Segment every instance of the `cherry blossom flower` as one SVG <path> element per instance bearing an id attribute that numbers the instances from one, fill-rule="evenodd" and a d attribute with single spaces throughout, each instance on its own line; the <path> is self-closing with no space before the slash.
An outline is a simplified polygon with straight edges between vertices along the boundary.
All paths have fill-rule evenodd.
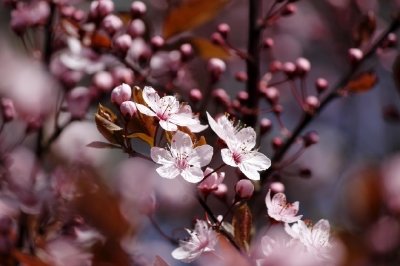
<path id="1" fill-rule="evenodd" d="M 228 165 L 239 168 L 242 173 L 250 179 L 255 180 L 259 180 L 261 175 L 257 172 L 268 169 L 271 165 L 270 159 L 263 154 L 255 150 L 253 150 L 256 144 L 256 133 L 253 128 L 249 127 L 241 128 L 237 126 L 235 127 L 231 121 L 225 116 L 220 117 L 217 121 L 215 120 L 207 113 L 209 124 L 213 131 L 226 143 L 228 147 L 221 150 L 222 161 Z"/>
<path id="2" fill-rule="evenodd" d="M 330 225 L 328 220 L 321 219 L 313 226 L 308 227 L 304 221 L 300 220 L 296 223 L 291 226 L 285 223 L 285 231 L 293 238 L 298 240 L 303 243 L 307 250 L 308 251 L 319 256 L 324 257 L 331 246 L 329 242 L 330 234 Z"/>
<path id="3" fill-rule="evenodd" d="M 151 148 L 151 157 L 154 162 L 164 165 L 156 169 L 156 170 L 159 175 L 165 178 L 172 179 L 178 176 L 182 176 L 187 182 L 196 183 L 202 180 L 204 176 L 201 167 L 205 166 L 210 163 L 213 153 L 213 148 L 207 144 L 193 148 L 193 144 L 189 135 L 178 130 L 173 136 L 169 150 L 163 148 L 155 147 Z"/>
<path id="4" fill-rule="evenodd" d="M 206 178 L 198 185 L 198 189 L 206 195 L 213 192 L 217 190 L 218 188 L 222 183 L 225 177 L 225 172 L 221 172 L 219 173 L 215 172 L 212 168 L 207 167 L 205 171 L 204 170 L 204 175 Z"/>
<path id="5" fill-rule="evenodd" d="M 157 93 L 152 87 L 145 87 L 143 91 L 143 98 L 146 103 L 149 107 L 144 106 L 144 105 L 137 103 L 137 109 L 142 113 L 149 116 L 156 117 L 159 119 L 159 123 L 162 128 L 167 131 L 176 131 L 178 128 L 178 126 L 185 126 L 190 128 L 188 129 L 193 129 L 192 132 L 198 132 L 206 128 L 200 124 L 199 118 L 194 117 L 190 105 L 180 105 L 179 101 L 173 96 L 165 96 L 161 98 Z"/>
<path id="6" fill-rule="evenodd" d="M 217 235 L 208 225 L 206 221 L 201 220 L 197 220 L 193 231 L 187 229 L 187 231 L 190 235 L 190 239 L 180 241 L 180 247 L 176 248 L 172 253 L 172 257 L 176 259 L 184 262 L 189 263 L 199 257 L 202 253 L 214 251 L 217 243 Z"/>
<path id="7" fill-rule="evenodd" d="M 271 200 L 271 190 L 269 190 L 266 197 L 265 201 L 268 211 L 269 216 L 277 221 L 281 221 L 287 223 L 292 223 L 297 221 L 301 219 L 302 215 L 294 216 L 298 213 L 299 207 L 299 201 L 292 203 L 287 203 L 286 196 L 282 193 L 278 193 L 274 195 Z"/>

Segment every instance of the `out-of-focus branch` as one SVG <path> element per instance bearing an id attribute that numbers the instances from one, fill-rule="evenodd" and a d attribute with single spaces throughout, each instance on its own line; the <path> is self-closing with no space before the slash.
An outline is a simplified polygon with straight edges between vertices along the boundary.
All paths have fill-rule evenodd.
<path id="1" fill-rule="evenodd" d="M 282 159 L 303 130 L 307 127 L 309 123 L 313 121 L 316 116 L 331 102 L 340 96 L 338 92 L 349 82 L 361 65 L 374 55 L 376 51 L 382 44 L 386 39 L 389 33 L 396 31 L 400 26 L 400 13 L 399 13 L 387 28 L 376 40 L 364 54 L 364 55 L 360 60 L 353 64 L 349 71 L 344 75 L 340 81 L 336 84 L 322 101 L 318 109 L 317 108 L 313 114 L 304 111 L 303 116 L 293 131 L 291 135 L 284 143 L 274 154 L 272 157 L 272 162 L 276 163 L 282 160 Z M 266 182 L 269 176 L 276 170 L 272 167 L 262 174 L 262 183 Z"/>

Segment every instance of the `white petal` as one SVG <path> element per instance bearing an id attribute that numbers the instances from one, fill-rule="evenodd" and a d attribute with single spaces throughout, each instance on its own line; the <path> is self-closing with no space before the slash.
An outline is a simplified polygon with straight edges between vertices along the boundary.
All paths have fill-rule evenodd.
<path id="1" fill-rule="evenodd" d="M 232 156 L 232 152 L 229 149 L 225 148 L 221 150 L 221 156 L 224 163 L 233 167 L 237 167 L 237 165 L 234 160 Z"/>
<path id="2" fill-rule="evenodd" d="M 156 91 L 151 87 L 147 86 L 146 86 L 143 91 L 142 95 L 143 99 L 146 103 L 153 111 L 157 112 L 159 108 L 159 104 L 160 98 Z"/>
<path id="3" fill-rule="evenodd" d="M 246 168 L 251 168 L 257 171 L 262 171 L 268 169 L 271 165 L 271 161 L 268 157 L 261 153 L 256 151 L 252 151 L 244 155 L 244 156 L 241 162 L 246 164 Z"/>
<path id="4" fill-rule="evenodd" d="M 265 201 L 267 209 L 270 209 L 272 205 L 271 202 L 271 190 L 269 189 L 265 199 Z"/>
<path id="5" fill-rule="evenodd" d="M 200 124 L 199 120 L 198 123 L 193 125 L 189 125 L 187 126 L 191 132 L 195 133 L 199 133 L 199 132 L 203 131 L 208 128 L 208 125 L 204 125 Z"/>
<path id="6" fill-rule="evenodd" d="M 328 221 L 323 219 L 322 219 L 316 223 L 313 227 L 312 232 L 312 242 L 317 246 L 321 247 L 326 245 L 327 244 L 328 244 L 330 232 L 330 225 Z"/>
<path id="7" fill-rule="evenodd" d="M 194 125 L 198 124 L 198 120 L 195 119 L 191 116 L 186 115 L 188 114 L 184 114 L 176 113 L 178 114 L 174 114 L 169 117 L 168 120 L 173 123 L 180 126 L 187 126 Z"/>
<path id="8" fill-rule="evenodd" d="M 191 256 L 190 252 L 181 247 L 179 247 L 174 250 L 173 250 L 171 254 L 174 259 L 183 261 L 184 262 L 189 263 L 195 258 L 191 258 Z"/>
<path id="9" fill-rule="evenodd" d="M 205 144 L 206 145 L 199 146 L 194 149 L 191 154 L 189 158 L 189 164 L 201 167 L 205 166 L 209 164 L 212 158 L 213 154 L 213 147 L 209 145 Z"/>
<path id="10" fill-rule="evenodd" d="M 212 130 L 216 133 L 219 138 L 225 141 L 226 139 L 226 135 L 221 125 L 218 124 L 211 116 L 207 111 L 207 116 L 209 124 Z"/>
<path id="11" fill-rule="evenodd" d="M 256 133 L 253 128 L 249 127 L 246 127 L 246 128 L 241 129 L 235 136 L 240 146 L 243 150 L 248 151 L 252 150 L 256 144 Z"/>
<path id="12" fill-rule="evenodd" d="M 163 114 L 168 114 L 166 115 L 178 113 L 179 108 L 179 103 L 174 96 L 164 96 L 159 100 L 158 105 L 159 111 Z"/>
<path id="13" fill-rule="evenodd" d="M 171 151 L 173 154 L 180 155 L 186 154 L 187 155 L 191 154 L 193 147 L 192 149 L 193 144 L 191 139 L 189 135 L 181 131 L 177 131 L 174 135 L 171 141 Z"/>
<path id="14" fill-rule="evenodd" d="M 244 162 L 241 163 L 240 162 L 238 166 L 242 173 L 248 178 L 252 180 L 260 180 L 260 175 L 257 170 L 254 169 L 251 165 L 247 164 Z"/>
<path id="15" fill-rule="evenodd" d="M 200 168 L 196 167 L 189 167 L 187 168 L 181 172 L 181 176 L 187 181 L 193 183 L 197 183 L 201 181 L 202 180 L 204 176 L 203 172 Z"/>
<path id="16" fill-rule="evenodd" d="M 165 165 L 158 168 L 156 170 L 159 175 L 164 178 L 172 179 L 179 175 L 179 169 L 173 164 L 169 164 L 171 165 Z"/>
<path id="17" fill-rule="evenodd" d="M 150 116 L 156 116 L 155 112 L 154 112 L 147 107 L 141 104 L 136 103 L 136 106 L 140 113 Z"/>
<path id="18" fill-rule="evenodd" d="M 174 163 L 174 159 L 171 155 L 170 152 L 165 149 L 157 147 L 153 147 L 152 149 L 151 147 L 151 157 L 153 161 L 159 164 L 172 164 Z"/>
<path id="19" fill-rule="evenodd" d="M 159 123 L 162 128 L 167 131 L 175 131 L 179 128 L 176 125 L 168 121 L 160 120 Z"/>

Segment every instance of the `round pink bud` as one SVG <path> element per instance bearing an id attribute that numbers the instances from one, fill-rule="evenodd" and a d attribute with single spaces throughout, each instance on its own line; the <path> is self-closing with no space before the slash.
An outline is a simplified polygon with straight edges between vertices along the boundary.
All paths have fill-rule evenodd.
<path id="1" fill-rule="evenodd" d="M 211 36 L 211 40 L 213 44 L 218 45 L 224 46 L 223 45 L 225 44 L 225 40 L 223 36 L 218 32 L 214 32 Z"/>
<path id="2" fill-rule="evenodd" d="M 75 21 L 79 21 L 78 22 L 83 20 L 85 17 L 85 12 L 82 10 L 78 9 L 73 13 L 72 17 Z"/>
<path id="3" fill-rule="evenodd" d="M 278 104 L 275 104 L 273 107 L 272 111 L 277 115 L 281 114 L 283 111 L 283 106 Z"/>
<path id="4" fill-rule="evenodd" d="M 13 120 L 16 116 L 16 113 L 13 101 L 11 99 L 7 98 L 2 98 L 0 102 L 2 114 L 4 122 L 8 122 Z"/>
<path id="5" fill-rule="evenodd" d="M 91 17 L 96 18 L 101 18 L 106 16 L 110 14 L 114 11 L 114 2 L 110 0 L 99 0 L 97 1 L 93 1 L 90 6 L 90 10 L 89 13 Z"/>
<path id="6" fill-rule="evenodd" d="M 68 17 L 68 18 L 73 16 L 74 11 L 75 13 L 76 8 L 73 6 L 62 6 L 60 9 L 60 15 L 64 17 Z"/>
<path id="7" fill-rule="evenodd" d="M 307 133 L 303 136 L 304 147 L 308 147 L 315 144 L 319 142 L 319 136 L 317 132 L 315 131 L 311 131 Z"/>
<path id="8" fill-rule="evenodd" d="M 272 141 L 272 146 L 274 150 L 276 150 L 280 148 L 281 146 L 282 148 L 283 142 L 282 138 L 278 137 L 274 137 Z"/>
<path id="9" fill-rule="evenodd" d="M 114 81 L 112 76 L 109 72 L 105 71 L 100 71 L 95 74 L 92 81 L 94 86 L 100 90 L 104 92 L 106 92 L 112 89 Z"/>
<path id="10" fill-rule="evenodd" d="M 240 82 L 244 82 L 247 81 L 247 73 L 243 71 L 238 71 L 237 73 L 236 71 L 235 78 L 236 80 Z"/>
<path id="11" fill-rule="evenodd" d="M 290 62 L 285 62 L 284 64 L 283 62 L 282 69 L 284 72 L 288 77 L 289 78 L 293 78 L 295 76 L 296 72 L 296 65 L 294 63 Z"/>
<path id="12" fill-rule="evenodd" d="M 272 182 L 269 186 L 269 188 L 270 188 L 272 192 L 277 193 L 283 193 L 285 191 L 285 187 L 284 184 L 278 181 L 274 181 L 276 182 Z"/>
<path id="13" fill-rule="evenodd" d="M 119 51 L 123 53 L 125 53 L 128 51 L 132 44 L 132 40 L 131 36 L 127 34 L 124 34 L 119 36 L 114 39 L 114 47 Z"/>
<path id="14" fill-rule="evenodd" d="M 203 98 L 202 92 L 198 89 L 196 88 L 191 90 L 189 96 L 191 101 L 195 103 L 196 103 L 202 100 Z"/>
<path id="15" fill-rule="evenodd" d="M 225 62 L 218 58 L 211 58 L 208 62 L 208 70 L 211 74 L 214 80 L 219 80 L 220 77 L 222 73 L 226 70 L 226 66 Z"/>
<path id="16" fill-rule="evenodd" d="M 263 90 L 263 93 L 267 101 L 274 105 L 279 101 L 280 94 L 278 89 L 274 87 L 270 87 Z"/>
<path id="17" fill-rule="evenodd" d="M 230 104 L 230 98 L 226 91 L 225 90 L 221 88 L 218 88 L 213 91 L 212 95 L 216 100 L 218 102 L 224 105 L 225 106 L 229 106 Z"/>
<path id="18" fill-rule="evenodd" d="M 146 29 L 146 27 L 144 23 L 141 19 L 134 19 L 129 25 L 127 30 L 128 34 L 132 36 L 132 38 L 135 38 L 141 36 L 145 33 Z"/>
<path id="19" fill-rule="evenodd" d="M 284 8 L 281 13 L 283 17 L 284 16 L 289 16 L 295 13 L 296 13 L 297 9 L 296 5 L 292 4 L 287 4 Z"/>
<path id="20" fill-rule="evenodd" d="M 249 95 L 247 91 L 241 90 L 243 91 L 239 91 L 236 97 L 241 103 L 245 102 L 249 99 Z"/>
<path id="21" fill-rule="evenodd" d="M 236 112 L 237 111 L 240 112 L 242 107 L 242 106 L 239 100 L 236 99 L 232 101 L 232 106 Z"/>
<path id="22" fill-rule="evenodd" d="M 269 70 L 271 73 L 275 73 L 282 70 L 283 66 L 282 62 L 277 60 L 275 60 L 271 62 L 269 66 Z"/>
<path id="23" fill-rule="evenodd" d="M 123 102 L 128 101 L 130 100 L 132 95 L 132 91 L 131 87 L 127 84 L 124 83 L 114 88 L 111 93 L 111 101 L 116 104 L 120 106 Z"/>
<path id="24" fill-rule="evenodd" d="M 226 39 L 230 31 L 231 30 L 229 25 L 225 23 L 222 23 L 218 25 L 217 30 L 221 35 L 222 37 Z"/>
<path id="25" fill-rule="evenodd" d="M 348 50 L 348 54 L 351 62 L 354 63 L 358 62 L 359 61 L 363 58 L 363 53 L 360 49 L 356 48 L 351 48 Z"/>
<path id="26" fill-rule="evenodd" d="M 271 130 L 272 126 L 272 121 L 267 118 L 262 118 L 260 122 L 260 134 L 263 135 L 267 133 Z"/>
<path id="27" fill-rule="evenodd" d="M 151 42 L 150 42 L 153 49 L 154 50 L 158 50 L 164 46 L 165 42 L 164 38 L 163 38 L 160 36 L 154 36 L 151 40 Z"/>
<path id="28" fill-rule="evenodd" d="M 320 102 L 318 98 L 314 96 L 308 96 L 305 101 L 305 106 L 307 110 L 307 111 L 312 113 L 316 111 L 320 104 Z"/>
<path id="29" fill-rule="evenodd" d="M 385 42 L 385 46 L 388 48 L 392 48 L 396 47 L 397 43 L 397 35 L 394 33 L 389 33 L 387 37 Z"/>
<path id="30" fill-rule="evenodd" d="M 309 72 L 311 68 L 311 65 L 309 61 L 305 58 L 303 58 L 301 57 L 296 60 L 296 70 L 298 75 L 303 76 Z"/>
<path id="31" fill-rule="evenodd" d="M 254 186 L 252 182 L 250 180 L 246 179 L 242 179 L 238 181 L 235 186 L 235 191 L 237 196 L 242 199 L 250 199 L 254 192 Z"/>
<path id="32" fill-rule="evenodd" d="M 180 46 L 180 52 L 182 56 L 182 60 L 185 61 L 189 60 L 193 55 L 194 53 L 192 45 L 188 43 L 185 43 Z"/>
<path id="33" fill-rule="evenodd" d="M 322 92 L 326 91 L 326 90 L 329 86 L 329 84 L 327 80 L 323 78 L 318 78 L 316 81 L 315 85 L 318 93 L 322 93 Z"/>
<path id="34" fill-rule="evenodd" d="M 128 68 L 124 67 L 117 67 L 112 70 L 112 75 L 114 80 L 114 84 L 119 84 L 123 83 L 132 84 L 134 79 L 134 74 L 132 70 Z"/>
<path id="35" fill-rule="evenodd" d="M 115 15 L 113 14 L 109 14 L 103 19 L 102 24 L 103 29 L 111 35 L 112 35 L 123 27 L 123 23 L 121 19 Z"/>
<path id="36" fill-rule="evenodd" d="M 139 1 L 133 1 L 131 5 L 131 13 L 134 18 L 137 18 L 142 16 L 146 13 L 147 9 L 146 5 L 143 2 Z"/>
<path id="37" fill-rule="evenodd" d="M 136 105 L 134 102 L 130 101 L 126 101 L 121 103 L 120 108 L 121 113 L 126 117 L 133 117 L 136 113 L 137 112 Z"/>
<path id="38" fill-rule="evenodd" d="M 274 45 L 274 40 L 271 38 L 267 38 L 263 40 L 263 47 L 267 49 L 269 49 L 273 47 Z"/>

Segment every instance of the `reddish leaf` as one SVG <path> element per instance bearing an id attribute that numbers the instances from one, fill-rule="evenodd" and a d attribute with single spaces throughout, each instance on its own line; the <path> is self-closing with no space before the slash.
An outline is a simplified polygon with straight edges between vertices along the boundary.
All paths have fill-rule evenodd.
<path id="1" fill-rule="evenodd" d="M 215 17 L 218 13 L 230 0 L 188 0 L 190 1 L 185 1 L 179 6 L 173 9 L 166 17 L 163 30 L 163 34 L 166 39 L 176 34 L 181 33 L 185 31 L 190 30 L 208 21 Z"/>
<path id="2" fill-rule="evenodd" d="M 87 147 L 98 148 L 102 149 L 105 148 L 118 149 L 122 147 L 108 143 L 100 141 L 94 141 L 86 145 Z"/>
<path id="3" fill-rule="evenodd" d="M 363 16 L 361 21 L 358 25 L 354 32 L 354 39 L 356 47 L 358 47 L 364 43 L 368 42 L 370 40 L 374 33 L 376 29 L 376 17 L 374 13 L 373 12 L 369 12 Z"/>
<path id="4" fill-rule="evenodd" d="M 235 211 L 232 221 L 232 225 L 234 229 L 234 232 L 235 240 L 238 244 L 243 250 L 248 251 L 249 246 L 251 238 L 252 219 L 252 215 L 250 210 L 247 204 L 243 204 L 238 208 Z"/>
<path id="5" fill-rule="evenodd" d="M 93 252 L 94 256 L 93 261 L 93 265 L 100 266 L 120 265 L 123 266 L 134 265 L 131 261 L 130 257 L 123 249 L 118 241 L 108 239 L 105 243 L 99 242 L 96 243 L 93 248 Z"/>
<path id="6" fill-rule="evenodd" d="M 110 38 L 106 35 L 98 32 L 94 32 L 91 36 L 91 47 L 94 48 L 107 48 L 105 49 L 111 48 L 111 44 L 112 42 Z"/>
<path id="7" fill-rule="evenodd" d="M 370 72 L 364 72 L 359 75 L 352 80 L 346 85 L 345 90 L 349 92 L 356 93 L 366 92 L 372 89 L 376 84 L 378 80 L 377 76 L 374 72 L 368 71 Z"/>
<path id="8" fill-rule="evenodd" d="M 189 41 L 195 48 L 196 50 L 202 58 L 207 59 L 215 57 L 223 59 L 228 59 L 230 56 L 230 52 L 220 46 L 213 44 L 210 40 L 203 38 L 198 37 L 194 37 L 189 40 Z"/>
<path id="9" fill-rule="evenodd" d="M 117 118 L 115 114 L 109 109 L 99 104 L 98 110 L 96 114 L 95 115 L 95 121 L 97 128 L 102 135 L 110 142 L 114 144 L 116 144 L 121 143 L 122 129 L 121 127 L 116 124 L 117 120 Z"/>
<path id="10" fill-rule="evenodd" d="M 159 256 L 156 256 L 154 262 L 153 261 L 153 266 L 169 266 L 169 264 Z"/>

